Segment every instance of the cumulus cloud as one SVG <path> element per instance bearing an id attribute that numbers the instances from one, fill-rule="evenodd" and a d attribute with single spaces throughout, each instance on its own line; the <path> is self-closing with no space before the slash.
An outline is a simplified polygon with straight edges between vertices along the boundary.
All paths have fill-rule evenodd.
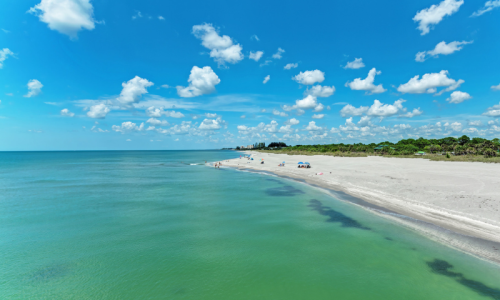
<path id="1" fill-rule="evenodd" d="M 498 91 L 500 91 L 500 84 L 499 84 L 495 86 L 491 86 L 491 89 Z"/>
<path id="2" fill-rule="evenodd" d="M 495 105 L 491 107 L 487 108 L 487 109 L 482 115 L 490 117 L 500 117 L 500 103 L 497 105 Z"/>
<path id="3" fill-rule="evenodd" d="M 62 109 L 60 112 L 60 113 L 62 116 L 73 117 L 75 114 L 71 112 L 67 109 Z"/>
<path id="4" fill-rule="evenodd" d="M 396 115 L 400 117 L 406 117 L 411 118 L 415 116 L 421 115 L 423 113 L 419 108 L 409 112 L 407 110 L 402 104 L 407 101 L 403 99 L 399 99 L 394 102 L 394 104 L 384 104 L 378 100 L 374 100 L 374 103 L 370 107 L 366 106 L 361 106 L 357 108 L 349 104 L 345 106 L 341 109 L 340 113 L 342 117 L 353 116 L 360 116 L 366 114 L 367 118 L 361 119 L 363 120 L 362 124 L 366 125 L 372 117 L 377 117 L 384 118 Z"/>
<path id="5" fill-rule="evenodd" d="M 275 109 L 273 109 L 273 115 L 284 117 L 286 117 L 289 115 L 284 112 L 281 112 Z"/>
<path id="6" fill-rule="evenodd" d="M 323 130 L 323 128 L 316 125 L 315 121 L 310 121 L 308 125 L 305 129 L 305 130 L 310 131 L 316 131 Z"/>
<path id="7" fill-rule="evenodd" d="M 0 69 L 4 68 L 3 67 L 3 62 L 10 56 L 14 56 L 14 54 L 11 50 L 7 48 L 2 48 L 4 49 L 0 50 Z"/>
<path id="8" fill-rule="evenodd" d="M 145 110 L 147 116 L 155 118 L 158 118 L 162 116 L 176 118 L 181 118 L 185 117 L 181 112 L 171 111 L 164 111 L 163 107 L 157 108 L 153 106 L 150 107 Z"/>
<path id="9" fill-rule="evenodd" d="M 155 85 L 146 79 L 141 78 L 136 76 L 127 82 L 122 82 L 122 90 L 117 100 L 119 104 L 125 107 L 131 107 L 134 103 L 138 103 L 140 100 L 142 95 L 148 93 L 146 88 Z"/>
<path id="10" fill-rule="evenodd" d="M 359 69 L 365 67 L 365 64 L 363 63 L 362 58 L 355 58 L 355 60 L 351 62 L 348 62 L 344 67 L 344 69 Z"/>
<path id="11" fill-rule="evenodd" d="M 55 30 L 63 34 L 68 35 L 71 39 L 76 39 L 78 31 L 85 29 L 88 30 L 94 30 L 96 22 L 93 17 L 93 7 L 89 0 L 42 0 L 41 2 L 28 10 L 28 12 L 39 17 L 40 21 L 46 23 L 51 30 Z"/>
<path id="12" fill-rule="evenodd" d="M 242 53 L 242 46 L 239 44 L 234 44 L 231 38 L 226 35 L 220 36 L 214 27 L 210 24 L 205 23 L 205 24 L 193 26 L 192 32 L 198 39 L 202 40 L 202 45 L 210 50 L 210 56 L 220 65 L 225 65 L 226 61 L 228 63 L 234 64 L 242 60 L 244 57 Z"/>
<path id="13" fill-rule="evenodd" d="M 442 21 L 445 16 L 450 16 L 458 11 L 460 7 L 464 2 L 464 0 L 445 0 L 436 5 L 432 5 L 431 7 L 424 9 L 420 11 L 414 16 L 413 21 L 418 22 L 419 24 L 418 28 L 421 32 L 421 35 L 425 35 L 436 25 Z"/>
<path id="14" fill-rule="evenodd" d="M 477 17 L 483 15 L 483 14 L 492 10 L 496 8 L 500 7 L 500 0 L 489 0 L 491 1 L 487 1 L 483 7 L 477 11 L 472 14 L 471 17 Z"/>
<path id="15" fill-rule="evenodd" d="M 324 118 L 325 115 L 323 114 L 315 114 L 311 117 L 314 119 L 320 119 Z"/>
<path id="16" fill-rule="evenodd" d="M 342 117 L 353 116 L 359 116 L 367 112 L 369 108 L 370 107 L 365 106 L 361 106 L 358 108 L 355 107 L 349 104 L 346 104 L 340 111 L 340 113 Z"/>
<path id="17" fill-rule="evenodd" d="M 106 104 L 101 103 L 101 104 L 94 105 L 90 107 L 89 111 L 87 112 L 87 116 L 91 118 L 100 119 L 101 119 L 105 118 L 107 114 L 111 111 L 110 108 L 105 105 Z"/>
<path id="18" fill-rule="evenodd" d="M 141 123 L 140 126 L 137 126 L 136 124 L 129 121 L 128 122 L 124 122 L 120 125 L 122 126 L 113 125 L 111 129 L 117 132 L 121 132 L 123 134 L 127 133 L 143 131 L 144 129 L 144 123 Z"/>
<path id="19" fill-rule="evenodd" d="M 425 61 L 427 57 L 425 56 L 432 56 L 436 58 L 440 55 L 448 55 L 453 53 L 462 49 L 464 45 L 470 44 L 474 41 L 461 41 L 463 42 L 456 41 L 445 44 L 447 43 L 443 41 L 439 43 L 438 43 L 433 50 L 426 51 L 417 53 L 415 60 L 419 62 L 423 62 Z"/>
<path id="20" fill-rule="evenodd" d="M 170 125 L 168 121 L 164 120 L 160 120 L 155 118 L 151 118 L 147 120 L 146 123 L 148 123 L 154 126 L 168 126 Z M 154 128 L 154 127 L 151 129 L 148 128 L 147 130 L 153 130 Z"/>
<path id="21" fill-rule="evenodd" d="M 286 111 L 290 111 L 296 109 L 297 111 L 297 115 L 300 115 L 304 113 L 304 110 L 309 109 L 314 109 L 315 111 L 319 111 L 323 110 L 323 106 L 322 104 L 317 102 L 317 98 L 311 95 L 309 95 L 304 98 L 300 100 L 296 100 L 296 104 L 292 106 L 284 105 L 283 108 Z"/>
<path id="22" fill-rule="evenodd" d="M 348 82 L 344 85 L 351 88 L 351 90 L 362 90 L 366 91 L 367 94 L 375 94 L 382 93 L 386 91 L 387 90 L 383 88 L 382 84 L 378 85 L 374 85 L 374 80 L 376 75 L 380 75 L 382 71 L 378 71 L 374 68 L 372 68 L 369 72 L 367 77 L 365 79 L 357 78 L 352 81 L 353 82 Z"/>
<path id="23" fill-rule="evenodd" d="M 285 65 L 284 68 L 285 70 L 289 70 L 293 68 L 297 68 L 298 67 L 298 63 L 289 63 Z"/>
<path id="24" fill-rule="evenodd" d="M 41 82 L 36 79 L 33 79 L 29 81 L 27 85 L 28 89 L 28 93 L 23 97 L 33 97 L 39 95 L 43 86 Z"/>
<path id="25" fill-rule="evenodd" d="M 282 53 L 283 53 L 286 51 L 281 48 L 278 48 L 277 52 L 271 56 L 273 57 L 271 58 L 277 59 L 281 59 L 282 57 Z"/>
<path id="26" fill-rule="evenodd" d="M 466 100 L 468 100 L 472 98 L 468 93 L 459 91 L 453 91 L 455 92 L 451 93 L 450 97 L 445 100 L 449 102 L 450 103 L 457 104 L 461 103 Z"/>
<path id="27" fill-rule="evenodd" d="M 300 123 L 300 121 L 294 118 L 291 119 L 285 122 L 285 125 L 296 125 Z"/>
<path id="28" fill-rule="evenodd" d="M 314 70 L 310 71 L 300 72 L 297 76 L 292 77 L 292 79 L 301 84 L 306 85 L 312 85 L 316 83 L 320 83 L 324 81 L 324 72 L 323 72 L 319 70 Z"/>
<path id="29" fill-rule="evenodd" d="M 264 52 L 262 51 L 257 51 L 255 52 L 251 51 L 249 57 L 251 59 L 255 60 L 256 62 L 259 61 L 262 56 L 263 56 Z"/>
<path id="30" fill-rule="evenodd" d="M 220 84 L 220 79 L 212 69 L 211 67 L 207 66 L 201 68 L 194 66 L 191 71 L 188 81 L 189 85 L 188 87 L 178 86 L 176 87 L 179 96 L 184 97 L 194 97 L 215 92 L 215 85 Z"/>
<path id="31" fill-rule="evenodd" d="M 389 117 L 398 114 L 399 112 L 404 110 L 402 103 L 406 101 L 401 99 L 396 101 L 395 101 L 393 105 L 389 104 L 384 104 L 382 103 L 378 100 L 374 100 L 374 104 L 368 109 L 367 114 L 369 116 L 380 117 L 384 118 L 385 117 Z"/>
<path id="32" fill-rule="evenodd" d="M 220 119 L 220 118 L 218 119 L 206 119 L 202 122 L 201 123 L 199 127 L 200 130 L 218 130 L 221 128 Z"/>
<path id="33" fill-rule="evenodd" d="M 460 79 L 461 80 L 456 81 L 453 79 L 448 77 L 449 74 L 447 70 L 443 70 L 438 73 L 428 73 L 423 75 L 421 80 L 419 75 L 417 75 L 412 78 L 406 83 L 399 86 L 397 90 L 400 92 L 405 93 L 419 94 L 426 93 L 436 93 L 438 87 L 448 87 L 437 94 L 439 95 L 446 91 L 451 91 L 459 87 L 464 81 Z"/>
<path id="34" fill-rule="evenodd" d="M 481 126 L 483 125 L 481 121 L 477 120 L 478 121 L 470 121 L 468 122 L 468 126 Z"/>
<path id="35" fill-rule="evenodd" d="M 314 85 L 311 89 L 307 89 L 304 93 L 304 95 L 311 95 L 315 97 L 328 97 L 332 95 L 335 91 L 336 90 L 334 86 L 329 87 L 329 86 Z"/>
<path id="36" fill-rule="evenodd" d="M 264 78 L 263 83 L 264 84 L 266 84 L 270 79 L 270 75 L 268 75 Z"/>

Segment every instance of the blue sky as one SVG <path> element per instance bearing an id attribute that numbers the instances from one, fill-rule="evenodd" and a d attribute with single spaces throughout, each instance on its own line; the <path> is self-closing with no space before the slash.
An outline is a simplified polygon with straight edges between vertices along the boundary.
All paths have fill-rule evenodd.
<path id="1" fill-rule="evenodd" d="M 404 138 L 459 136 L 464 134 L 491 138 L 500 136 L 500 0 L 486 1 L 449 0 L 393 1 L 298 1 L 281 2 L 189 1 L 168 2 L 161 1 L 17 0 L 0 3 L 0 150 L 199 149 L 209 149 L 283 140 L 288 144 L 309 144 L 395 141 Z"/>

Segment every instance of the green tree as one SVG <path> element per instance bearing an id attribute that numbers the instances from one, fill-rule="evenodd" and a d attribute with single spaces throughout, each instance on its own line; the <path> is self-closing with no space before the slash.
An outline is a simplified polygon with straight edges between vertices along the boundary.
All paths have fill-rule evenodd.
<path id="1" fill-rule="evenodd" d="M 458 138 L 458 143 L 463 146 L 464 145 L 470 142 L 470 138 L 468 136 L 464 135 Z"/>

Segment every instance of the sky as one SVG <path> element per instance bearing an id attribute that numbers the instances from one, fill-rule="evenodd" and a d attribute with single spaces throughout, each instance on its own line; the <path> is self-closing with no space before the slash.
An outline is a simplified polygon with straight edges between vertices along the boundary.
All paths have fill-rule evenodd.
<path id="1" fill-rule="evenodd" d="M 213 149 L 279 141 L 292 144 L 367 143 L 423 137 L 432 138 L 467 135 L 488 138 L 500 137 L 500 0 L 340 1 L 242 1 L 28 0 L 2 1 L 0 8 L 0 151 L 35 150 L 144 150 Z"/>

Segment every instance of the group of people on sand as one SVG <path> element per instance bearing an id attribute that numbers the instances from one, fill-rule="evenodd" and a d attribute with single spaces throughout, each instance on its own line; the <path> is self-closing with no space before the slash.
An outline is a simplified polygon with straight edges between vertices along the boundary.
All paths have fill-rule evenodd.
<path id="1" fill-rule="evenodd" d="M 286 166 L 285 165 L 285 163 L 281 163 L 277 166 L 282 167 Z"/>
<path id="2" fill-rule="evenodd" d="M 214 166 L 216 167 L 214 168 L 220 169 L 221 163 L 222 162 L 216 162 Z"/>
<path id="3" fill-rule="evenodd" d="M 304 165 L 298 165 L 298 168 L 311 168 L 311 166 L 309 165 L 302 164 Z"/>

